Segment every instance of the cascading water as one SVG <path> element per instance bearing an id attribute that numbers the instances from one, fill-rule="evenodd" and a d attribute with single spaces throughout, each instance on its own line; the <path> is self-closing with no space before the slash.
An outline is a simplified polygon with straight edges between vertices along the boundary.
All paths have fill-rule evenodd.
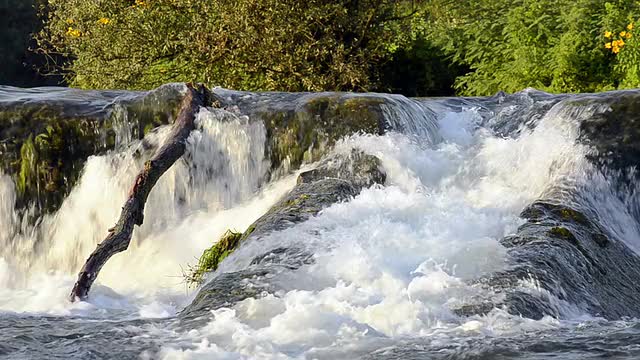
<path id="1" fill-rule="evenodd" d="M 265 147 L 273 133 L 266 124 L 232 109 L 202 109 L 197 117 L 198 129 L 189 138 L 188 153 L 157 184 L 147 202 L 144 225 L 135 229 L 132 247 L 106 264 L 88 302 L 70 304 L 65 300 L 82 263 L 116 219 L 130 185 L 146 159 L 167 135 L 167 127 L 160 127 L 140 141 L 131 141 L 125 121 L 120 123 L 122 146 L 107 154 L 89 157 L 78 182 L 55 213 L 41 217 L 35 224 L 15 210 L 16 190 L 10 175 L 0 175 L 0 327 L 0 354 L 14 358 L 54 357 L 273 359 L 538 358 L 545 352 L 565 358 L 581 358 L 591 350 L 631 357 L 639 351 L 620 344 L 640 337 L 635 321 L 606 321 L 584 304 L 597 301 L 597 294 L 583 304 L 549 271 L 543 279 L 534 272 L 510 284 L 494 277 L 503 273 L 506 280 L 529 256 L 530 248 L 519 248 L 503 239 L 517 238 L 530 245 L 543 241 L 535 234 L 521 235 L 525 227 L 549 224 L 563 237 L 561 222 L 525 220 L 519 215 L 533 203 L 551 201 L 582 211 L 610 240 L 638 250 L 637 200 L 633 176 L 624 187 L 610 174 L 588 161 L 593 149 L 580 141 L 581 123 L 608 109 L 600 104 L 576 107 L 550 95 L 521 93 L 526 102 L 496 106 L 493 99 L 412 100 L 397 96 L 374 95 L 385 101 L 381 110 L 390 131 L 382 135 L 356 133 L 338 140 L 327 157 L 349 154 L 354 148 L 379 159 L 387 177 L 384 185 L 371 185 L 351 200 L 335 203 L 311 218 L 250 241 L 234 251 L 206 281 L 217 282 L 220 274 L 239 273 L 254 266 L 257 255 L 295 247 L 313 258 L 297 268 L 282 267 L 275 275 L 253 277 L 252 283 L 276 284 L 278 291 L 263 293 L 201 313 L 194 319 L 180 319 L 179 312 L 193 300 L 197 291 L 186 288 L 181 276 L 182 267 L 197 262 L 197 257 L 228 229 L 243 231 L 295 187 L 297 174 L 275 177 Z M 538 318 L 521 317 L 509 310 L 513 294 L 527 294 L 531 307 L 551 309 Z M 563 244 L 573 244 L 588 257 L 589 249 L 567 236 Z M 551 265 L 563 269 L 566 264 L 555 261 L 553 246 L 548 246 Z M 580 223 L 583 219 L 564 209 L 565 220 Z M 492 304 L 486 311 L 473 311 L 478 304 Z M 592 341 L 606 332 L 607 344 Z M 592 267 L 607 267 L 591 256 Z M 506 117 L 519 126 L 505 125 Z"/>
<path id="2" fill-rule="evenodd" d="M 176 164 L 159 182 L 148 200 L 147 221 L 135 232 L 130 251 L 115 258 L 106 266 L 101 275 L 103 282 L 116 291 L 129 292 L 138 297 L 160 293 L 166 288 L 171 289 L 166 305 L 171 308 L 180 306 L 172 298 L 185 292 L 180 268 L 197 261 L 197 257 L 214 239 L 225 231 L 226 227 L 244 229 L 292 186 L 289 178 L 263 188 L 268 167 L 264 155 L 265 128 L 259 123 L 249 123 L 248 119 L 235 117 L 223 111 L 202 110 L 197 117 L 198 130 L 191 134 L 188 146 L 189 158 Z M 3 310 L 79 314 L 66 304 L 63 296 L 73 282 L 73 275 L 113 224 L 125 199 L 131 183 L 142 167 L 146 157 L 166 138 L 169 128 L 163 127 L 138 142 L 113 153 L 88 159 L 79 182 L 55 214 L 45 216 L 34 226 L 25 222 L 19 223 L 13 208 L 15 189 L 9 178 L 2 177 L 2 224 L 13 236 L 2 241 L 4 245 L 0 253 L 6 267 L 2 277 L 12 280 L 1 283 L 7 293 L 0 302 Z M 115 301 L 114 307 L 125 306 L 128 300 L 107 291 L 105 301 Z M 44 294 L 40 289 L 44 283 L 54 287 Z M 98 299 L 103 297 L 98 289 Z M 260 196 L 254 195 L 261 188 Z"/>
<path id="3" fill-rule="evenodd" d="M 237 355 L 261 358 L 286 356 L 316 358 L 351 358 L 382 346 L 392 346 L 400 339 L 430 336 L 443 332 L 462 333 L 492 332 L 499 335 L 549 326 L 549 319 L 531 324 L 497 310 L 486 317 L 470 319 L 457 316 L 450 310 L 473 297 L 495 295 L 466 284 L 467 280 L 502 269 L 505 265 L 505 250 L 498 240 L 514 232 L 522 222 L 517 216 L 526 205 L 580 172 L 584 158 L 580 146 L 575 145 L 576 130 L 563 119 L 561 109 L 546 116 L 534 130 L 515 139 L 496 138 L 490 131 L 477 128 L 481 120 L 475 111 L 441 114 L 438 136 L 443 140 L 434 145 L 422 145 L 414 136 L 392 133 L 382 136 L 353 136 L 337 145 L 335 151 L 347 151 L 354 146 L 380 158 L 388 175 L 387 186 L 366 189 L 352 201 L 334 205 L 309 221 L 269 236 L 240 250 L 219 271 L 230 272 L 246 268 L 255 256 L 270 248 L 304 245 L 315 257 L 315 264 L 286 276 L 288 292 L 279 295 L 245 300 L 232 309 L 214 310 L 214 320 L 197 332 L 187 334 L 199 347 L 193 350 L 164 349 L 163 356 L 200 355 L 218 357 Z M 533 291 L 538 290 L 533 282 L 521 284 Z"/>

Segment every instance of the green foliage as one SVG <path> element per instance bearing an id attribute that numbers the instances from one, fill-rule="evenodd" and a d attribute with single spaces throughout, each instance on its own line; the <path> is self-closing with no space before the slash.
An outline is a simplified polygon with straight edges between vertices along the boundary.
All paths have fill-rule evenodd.
<path id="1" fill-rule="evenodd" d="M 20 150 L 20 166 L 19 179 L 17 183 L 17 187 L 20 194 L 24 195 L 30 188 L 34 187 L 36 181 L 33 176 L 36 172 L 37 152 L 35 148 L 32 135 L 31 134 L 23 144 Z"/>
<path id="2" fill-rule="evenodd" d="M 470 95 L 489 95 L 501 90 L 511 92 L 518 91 L 526 87 L 533 87 L 552 92 L 592 92 L 617 88 L 638 87 L 638 42 L 634 37 L 617 55 L 605 48 L 605 31 L 619 31 L 629 24 L 637 20 L 640 4 L 637 0 L 620 0 L 608 2 L 589 0 L 467 0 L 460 1 L 435 0 L 428 11 L 432 28 L 429 38 L 432 42 L 441 47 L 458 63 L 469 66 L 472 71 L 456 80 L 456 87 L 460 93 Z"/>
<path id="3" fill-rule="evenodd" d="M 38 36 L 41 45 L 53 53 L 61 53 L 70 57 L 70 62 L 63 65 L 71 85 L 88 88 L 150 88 L 172 81 L 200 81 L 212 85 L 249 90 L 319 91 L 324 90 L 367 90 L 377 85 L 379 65 L 389 60 L 397 49 L 404 47 L 413 32 L 409 30 L 415 9 L 412 1 L 386 0 L 369 1 L 353 0 L 330 1 L 326 0 L 219 0 L 213 1 L 191 0 L 49 0 L 47 26 Z"/>
<path id="4" fill-rule="evenodd" d="M 243 234 L 228 230 L 220 239 L 219 241 L 210 248 L 204 251 L 200 258 L 197 266 L 190 268 L 184 276 L 189 285 L 200 285 L 204 279 L 204 276 L 209 272 L 215 271 L 223 260 L 237 248 L 242 238 Z"/>
<path id="5" fill-rule="evenodd" d="M 123 88 L 146 89 L 171 81 L 200 81 L 213 85 L 246 90 L 315 91 L 331 90 L 388 91 L 414 96 L 458 94 L 467 95 L 489 95 L 501 91 L 514 92 L 530 86 L 552 92 L 591 92 L 640 86 L 640 41 L 632 28 L 640 19 L 640 2 L 636 0 L 433 0 L 426 1 L 394 0 L 369 1 L 353 0 L 210 0 L 47 0 L 46 27 L 38 36 L 39 44 L 51 54 L 62 54 L 70 60 L 60 67 L 72 85 L 87 88 Z"/>

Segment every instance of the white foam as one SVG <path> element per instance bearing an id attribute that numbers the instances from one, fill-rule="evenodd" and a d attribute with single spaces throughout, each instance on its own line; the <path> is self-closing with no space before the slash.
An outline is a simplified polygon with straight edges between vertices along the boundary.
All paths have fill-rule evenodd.
<path id="1" fill-rule="evenodd" d="M 200 356 L 234 356 L 241 358 L 352 358 L 357 354 L 386 344 L 388 340 L 470 332 L 494 335 L 559 326 L 557 320 L 548 318 L 538 321 L 524 319 L 496 310 L 487 315 L 465 319 L 452 314 L 451 308 L 469 298 L 496 296 L 491 293 L 466 284 L 465 280 L 504 268 L 505 250 L 498 241 L 518 228 L 522 221 L 517 215 L 525 206 L 561 184 L 572 181 L 583 165 L 583 149 L 575 144 L 576 130 L 573 124 L 566 125 L 561 111 L 553 111 L 532 131 L 525 131 L 519 138 L 498 138 L 486 130 L 476 129 L 478 117 L 473 111 L 441 116 L 440 135 L 444 140 L 436 145 L 421 144 L 413 137 L 392 133 L 382 136 L 355 136 L 337 145 L 336 151 L 348 151 L 353 145 L 380 158 L 388 176 L 387 186 L 367 189 L 350 202 L 335 204 L 308 221 L 265 237 L 234 253 L 225 263 L 224 271 L 232 271 L 246 267 L 254 255 L 278 247 L 290 245 L 305 246 L 314 254 L 315 263 L 286 276 L 287 286 L 293 290 L 274 296 L 245 300 L 232 308 L 213 311 L 211 322 L 203 328 L 185 334 L 184 343 L 167 346 L 160 354 L 167 358 L 196 358 Z"/>
<path id="2" fill-rule="evenodd" d="M 182 270 L 186 265 L 196 263 L 203 250 L 209 247 L 228 229 L 243 231 L 295 185 L 295 176 L 290 176 L 267 186 L 263 186 L 269 165 L 264 156 L 265 130 L 261 123 L 254 123 L 221 110 L 202 110 L 195 119 L 200 129 L 189 138 L 188 161 L 179 160 L 160 180 L 152 192 L 146 205 L 144 225 L 136 229 L 129 250 L 113 257 L 102 270 L 90 300 L 91 304 L 83 303 L 69 304 L 67 298 L 80 266 L 115 222 L 133 180 L 149 155 L 140 156 L 141 143 L 114 154 L 89 157 L 79 182 L 56 214 L 45 217 L 38 227 L 17 227 L 14 212 L 15 190 L 8 176 L 0 176 L 0 224 L 4 229 L 0 243 L 5 245 L 0 251 L 4 258 L 0 263 L 0 311 L 92 316 L 116 312 L 143 317 L 171 317 L 187 303 L 191 295 L 183 281 Z M 165 141 L 169 128 L 165 127 L 148 136 L 144 141 L 155 146 Z M 10 230 L 21 230 L 18 236 L 10 236 Z"/>
<path id="3" fill-rule="evenodd" d="M 240 302 L 233 307 L 214 310 L 206 326 L 172 336 L 160 353 L 144 353 L 141 357 L 259 359 L 317 358 L 348 358 L 389 344 L 394 340 L 453 333 L 497 334 L 557 326 L 553 318 L 536 321 L 514 317 L 497 309 L 485 316 L 461 319 L 451 309 L 466 299 L 496 295 L 466 284 L 466 280 L 504 268 L 505 251 L 498 240 L 515 231 L 522 222 L 518 215 L 525 205 L 563 186 L 570 186 L 582 174 L 583 149 L 575 144 L 576 130 L 559 107 L 544 117 L 533 131 L 526 130 L 517 138 L 501 138 L 477 126 L 480 119 L 474 111 L 439 114 L 438 132 L 421 141 L 419 136 L 393 133 L 382 136 L 358 135 L 341 141 L 334 151 L 349 151 L 354 146 L 380 158 L 389 178 L 386 185 L 365 189 L 354 200 L 333 205 L 308 221 L 267 236 L 235 252 L 222 264 L 221 272 L 245 268 L 257 253 L 292 244 L 305 247 L 314 255 L 315 263 L 286 275 L 288 291 Z M 0 290 L 0 311 L 107 316 L 119 311 L 130 317 L 151 318 L 173 316 L 189 298 L 181 288 L 178 267 L 192 261 L 228 228 L 243 230 L 295 184 L 294 176 L 260 189 L 267 167 L 264 161 L 264 128 L 225 112 L 200 114 L 204 133 L 193 137 L 191 169 L 182 162 L 164 176 L 149 200 L 144 226 L 138 229 L 130 250 L 113 258 L 102 272 L 90 302 L 70 305 L 65 300 L 76 270 L 116 218 L 131 181 L 143 163 L 131 153 L 90 158 L 81 181 L 56 216 L 46 219 L 39 230 L 52 240 L 43 244 L 28 242 L 36 237 L 23 231 L 24 248 L 0 264 L 0 281 L 8 286 Z M 406 126 L 432 129 L 431 117 L 416 117 Z M 14 278 L 22 269 L 38 269 L 21 282 Z M 162 142 L 162 131 L 148 140 Z M 33 254 L 22 262 L 16 254 Z"/>

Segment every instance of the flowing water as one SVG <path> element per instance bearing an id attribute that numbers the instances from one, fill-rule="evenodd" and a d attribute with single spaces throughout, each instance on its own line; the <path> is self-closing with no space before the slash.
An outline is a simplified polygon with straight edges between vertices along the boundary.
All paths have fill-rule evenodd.
<path id="1" fill-rule="evenodd" d="M 131 248 L 107 262 L 87 302 L 68 303 L 67 297 L 78 269 L 117 217 L 133 179 L 151 153 L 166 137 L 168 128 L 160 127 L 140 141 L 131 140 L 125 120 L 114 152 L 88 158 L 80 179 L 57 211 L 34 222 L 15 210 L 16 188 L 8 174 L 0 177 L 0 357 L 15 359 L 55 358 L 232 359 L 534 359 L 635 358 L 640 355 L 640 323 L 633 319 L 609 321 L 565 299 L 554 299 L 558 315 L 534 319 L 511 314 L 498 306 L 483 315 L 463 315 L 452 310 L 476 298 L 500 300 L 500 292 L 474 285 L 472 280 L 508 269 L 508 251 L 500 240 L 517 232 L 524 222 L 519 213 L 535 200 L 550 199 L 575 203 L 592 210 L 612 234 L 630 248 L 640 248 L 638 225 L 633 214 L 633 185 L 622 191 L 586 159 L 591 149 L 577 141 L 579 121 L 603 109 L 589 105 L 577 113 L 553 97 L 538 98 L 525 92 L 526 102 L 492 111 L 479 99 L 413 100 L 395 96 L 384 114 L 392 128 L 384 135 L 356 134 L 339 140 L 332 152 L 346 152 L 355 147 L 379 158 L 387 175 L 387 184 L 370 187 L 348 202 L 336 203 L 307 221 L 269 235 L 236 251 L 220 265 L 219 274 L 247 268 L 256 254 L 287 245 L 304 246 L 315 261 L 285 275 L 281 290 L 216 309 L 194 323 L 180 319 L 179 313 L 197 294 L 183 282 L 182 273 L 187 265 L 197 263 L 197 257 L 229 228 L 243 231 L 296 185 L 296 171 L 283 176 L 271 176 L 264 147 L 268 133 L 263 123 L 220 109 L 201 110 L 197 117 L 198 129 L 189 138 L 188 153 L 157 184 L 147 202 L 144 225 L 135 230 Z M 519 281 L 518 290 L 554 298 L 533 277 Z"/>

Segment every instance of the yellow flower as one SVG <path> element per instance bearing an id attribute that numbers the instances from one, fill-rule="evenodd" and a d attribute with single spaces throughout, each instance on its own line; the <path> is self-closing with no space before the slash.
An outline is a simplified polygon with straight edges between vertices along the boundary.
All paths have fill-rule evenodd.
<path id="1" fill-rule="evenodd" d="M 72 27 L 68 27 L 68 29 L 66 33 L 68 36 L 75 37 L 79 37 L 81 36 L 81 32 L 79 30 L 75 29 Z"/>
<path id="2" fill-rule="evenodd" d="M 103 17 L 98 20 L 99 23 L 103 25 L 106 25 L 110 23 L 110 19 L 106 18 Z"/>
<path id="3" fill-rule="evenodd" d="M 615 40 L 610 43 L 605 44 L 605 46 L 608 50 L 610 47 L 611 51 L 615 54 L 618 54 L 620 51 L 625 45 L 625 43 L 623 39 L 617 39 L 619 40 Z"/>
<path id="4" fill-rule="evenodd" d="M 140 6 L 145 6 L 146 4 L 145 5 L 145 0 L 135 0 L 135 5 Z"/>
<path id="5" fill-rule="evenodd" d="M 612 32 L 608 31 L 606 31 L 604 35 L 606 39 L 607 38 L 611 38 L 612 34 Z"/>
<path id="6" fill-rule="evenodd" d="M 630 31 L 634 29 L 634 25 L 635 24 L 631 23 L 627 25 L 627 29 Z"/>
<path id="7" fill-rule="evenodd" d="M 626 35 L 626 31 L 622 31 L 621 33 L 620 31 L 620 36 L 623 37 L 627 36 Z"/>
<path id="8" fill-rule="evenodd" d="M 73 24 L 74 22 L 74 20 L 72 19 L 67 19 L 66 22 L 68 24 Z"/>

